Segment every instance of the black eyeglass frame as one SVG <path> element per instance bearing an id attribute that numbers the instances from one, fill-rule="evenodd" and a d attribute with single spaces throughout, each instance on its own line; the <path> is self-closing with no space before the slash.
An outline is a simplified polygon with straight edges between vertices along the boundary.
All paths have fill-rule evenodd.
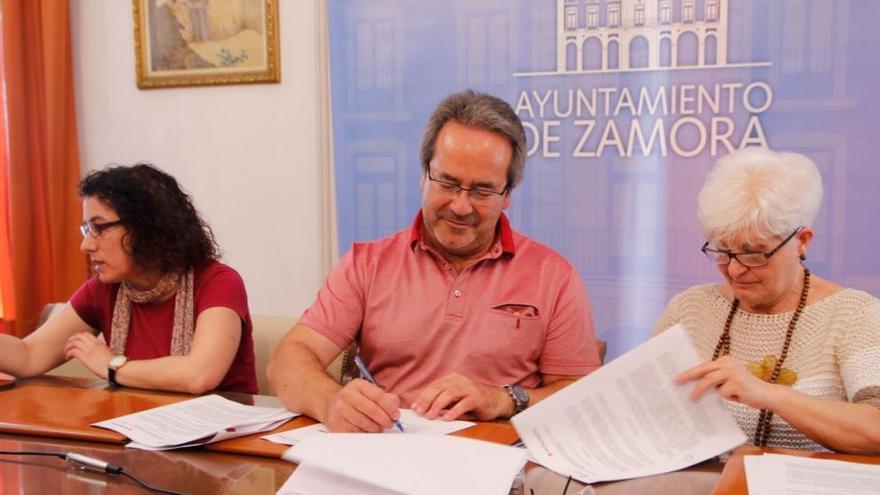
<path id="1" fill-rule="evenodd" d="M 102 223 L 88 222 L 81 224 L 79 228 L 83 238 L 89 236 L 96 239 L 100 237 L 104 231 L 112 227 L 125 223 L 121 220 L 116 220 Z"/>
<path id="2" fill-rule="evenodd" d="M 450 182 L 438 179 L 432 178 L 430 168 L 427 172 L 427 177 L 430 182 L 434 182 L 442 186 L 445 191 L 457 196 L 461 191 L 465 191 L 470 199 L 485 200 L 492 199 L 493 196 L 498 196 L 502 198 L 506 196 L 508 192 L 508 188 L 507 184 L 501 192 L 479 187 L 473 187 L 469 188 Z M 486 196 L 481 197 L 479 196 L 475 197 L 470 193 L 473 191 L 477 194 L 485 194 Z"/>
<path id="3" fill-rule="evenodd" d="M 795 236 L 804 230 L 805 226 L 800 226 L 783 240 L 774 248 L 767 252 L 747 252 L 737 253 L 730 251 L 709 248 L 709 240 L 702 246 L 701 251 L 712 263 L 723 266 L 727 265 L 735 258 L 741 265 L 752 268 L 759 268 L 767 265 L 772 257 Z M 757 264 L 744 263 L 739 257 L 747 255 L 763 255 L 763 263 Z M 718 255 L 724 255 L 728 258 L 726 262 L 720 262 L 721 256 L 717 259 L 712 259 L 710 253 L 714 253 Z"/>

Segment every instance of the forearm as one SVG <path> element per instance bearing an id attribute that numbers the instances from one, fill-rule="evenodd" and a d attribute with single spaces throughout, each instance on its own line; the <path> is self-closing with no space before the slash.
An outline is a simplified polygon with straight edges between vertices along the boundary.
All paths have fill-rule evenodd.
<path id="1" fill-rule="evenodd" d="M 28 350 L 26 345 L 23 340 L 6 334 L 0 334 L 0 372 L 7 373 L 19 377 L 31 376 L 27 373 L 28 369 L 27 363 L 28 361 Z"/>
<path id="2" fill-rule="evenodd" d="M 571 379 L 567 378 L 557 380 L 552 383 L 542 386 L 542 387 L 529 390 L 530 398 L 530 405 L 537 403 L 565 387 L 576 381 L 576 379 Z"/>
<path id="3" fill-rule="evenodd" d="M 145 360 L 131 360 L 116 371 L 116 380 L 121 386 L 160 390 L 193 394 L 202 394 L 216 389 L 220 384 L 228 368 L 222 370 L 210 368 L 202 363 L 197 363 L 189 356 L 169 356 L 165 357 Z M 103 378 L 107 379 L 107 369 L 100 374 Z"/>
<path id="4" fill-rule="evenodd" d="M 40 355 L 36 353 L 32 352 L 31 345 L 26 341 L 10 335 L 0 334 L 0 371 L 18 377 L 26 377 L 37 376 L 42 374 L 53 367 L 48 350 Z M 58 364 L 62 361 L 62 356 L 57 356 Z"/>
<path id="5" fill-rule="evenodd" d="M 858 454 L 880 454 L 880 409 L 867 404 L 857 404 L 841 401 L 834 401 L 813 397 L 781 385 L 776 384 L 770 408 L 793 427 L 817 442 L 835 451 Z"/>
<path id="6" fill-rule="evenodd" d="M 529 395 L 529 407 L 531 407 L 568 385 L 577 380 L 573 378 L 561 378 L 541 387 L 529 389 L 524 389 Z M 503 407 L 501 408 L 502 412 L 498 417 L 503 418 L 510 418 L 514 413 L 515 409 L 515 405 L 506 390 L 502 389 L 503 393 L 501 400 Z"/>
<path id="7" fill-rule="evenodd" d="M 304 345 L 299 343 L 286 343 L 279 347 L 272 359 L 267 370 L 268 377 L 275 394 L 288 409 L 322 421 L 333 397 L 342 387 L 332 378 L 328 375 L 318 356 Z"/>

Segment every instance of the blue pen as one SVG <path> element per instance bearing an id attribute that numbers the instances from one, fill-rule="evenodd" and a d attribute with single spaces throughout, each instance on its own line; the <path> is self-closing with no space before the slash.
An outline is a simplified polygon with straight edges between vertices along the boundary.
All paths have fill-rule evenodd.
<path id="1" fill-rule="evenodd" d="M 367 380 L 374 385 L 378 386 L 378 385 L 371 374 L 368 370 L 359 355 L 355 355 L 354 362 L 360 372 L 361 376 Z M 394 420 L 396 426 L 401 432 L 405 432 L 399 420 Z"/>

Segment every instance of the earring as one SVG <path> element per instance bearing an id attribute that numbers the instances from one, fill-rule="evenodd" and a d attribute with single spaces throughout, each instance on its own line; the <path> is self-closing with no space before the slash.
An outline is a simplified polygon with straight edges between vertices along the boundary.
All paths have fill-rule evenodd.
<path id="1" fill-rule="evenodd" d="M 807 259 L 806 254 L 801 253 L 799 256 L 800 261 L 803 262 Z"/>

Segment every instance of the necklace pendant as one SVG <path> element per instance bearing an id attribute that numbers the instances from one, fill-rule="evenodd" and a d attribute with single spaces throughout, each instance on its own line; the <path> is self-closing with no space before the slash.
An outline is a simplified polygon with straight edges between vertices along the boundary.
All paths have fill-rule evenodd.
<path id="1" fill-rule="evenodd" d="M 771 377 L 777 363 L 777 357 L 770 355 L 766 355 L 762 362 L 751 362 L 746 366 L 749 372 L 764 381 L 770 382 Z M 798 376 L 796 372 L 787 368 L 782 368 L 776 382 L 786 386 L 791 386 L 797 382 Z"/>

